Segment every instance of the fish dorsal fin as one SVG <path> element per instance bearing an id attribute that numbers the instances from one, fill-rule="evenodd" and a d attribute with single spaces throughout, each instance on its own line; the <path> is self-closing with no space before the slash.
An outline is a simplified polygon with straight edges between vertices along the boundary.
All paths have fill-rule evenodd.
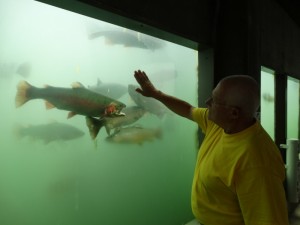
<path id="1" fill-rule="evenodd" d="M 45 105 L 47 110 L 54 108 L 56 107 L 51 103 L 47 101 L 45 101 Z"/>
<path id="2" fill-rule="evenodd" d="M 71 86 L 73 88 L 85 88 L 83 84 L 79 82 L 73 82 Z"/>
<path id="3" fill-rule="evenodd" d="M 67 117 L 68 119 L 71 118 L 77 114 L 77 113 L 72 111 L 70 112 L 69 112 Z"/>
<path id="4" fill-rule="evenodd" d="M 49 88 L 53 87 L 53 86 L 46 84 L 45 83 L 44 88 Z"/>

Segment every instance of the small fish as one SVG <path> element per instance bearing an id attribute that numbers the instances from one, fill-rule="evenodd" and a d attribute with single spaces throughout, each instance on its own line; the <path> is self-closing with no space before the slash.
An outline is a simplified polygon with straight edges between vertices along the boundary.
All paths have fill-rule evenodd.
<path id="1" fill-rule="evenodd" d="M 38 88 L 31 85 L 25 81 L 20 81 L 17 87 L 17 93 L 15 99 L 15 104 L 17 108 L 21 106 L 28 101 L 34 99 L 42 99 L 46 100 L 46 108 L 49 109 L 56 107 L 56 108 L 69 111 L 68 118 L 70 118 L 77 114 L 87 116 L 100 118 L 104 117 L 115 116 L 122 116 L 121 110 L 127 105 L 116 100 L 94 92 L 89 90 L 85 88 L 79 83 L 73 83 L 72 88 L 66 88 L 46 86 L 45 88 Z"/>
<path id="2" fill-rule="evenodd" d="M 128 93 L 135 103 L 137 105 L 143 108 L 150 113 L 151 113 L 155 115 L 160 118 L 165 117 L 163 116 L 170 112 L 167 108 L 167 107 L 157 100 L 153 98 L 149 98 L 144 96 L 139 93 L 136 92 L 137 85 L 128 85 Z"/>
<path id="3" fill-rule="evenodd" d="M 86 117 L 86 123 L 89 129 L 92 139 L 95 139 L 103 125 L 106 129 L 107 134 L 110 135 L 112 129 L 119 129 L 124 126 L 130 125 L 138 120 L 144 115 L 146 111 L 142 108 L 137 106 L 132 106 L 130 107 L 124 108 L 124 110 L 122 111 L 125 115 L 121 117 L 106 117 L 102 119 L 98 119 L 91 117 Z"/>
<path id="4" fill-rule="evenodd" d="M 118 99 L 122 97 L 126 92 L 127 94 L 127 87 L 121 84 L 113 83 L 103 83 L 99 78 L 97 81 L 97 84 L 93 86 L 88 86 L 88 89 L 94 91 L 98 93 L 114 99 Z"/>
<path id="5" fill-rule="evenodd" d="M 118 130 L 111 135 L 110 134 L 107 138 L 106 136 L 106 141 L 114 143 L 118 143 L 122 144 L 124 143 L 133 144 L 137 144 L 141 145 L 146 141 L 152 141 L 155 139 L 161 139 L 162 137 L 162 130 L 159 128 L 154 129 L 152 128 L 146 128 L 135 126 L 131 126 L 129 127 L 125 127 Z"/>
<path id="6" fill-rule="evenodd" d="M 26 126 L 17 125 L 14 127 L 14 131 L 15 135 L 19 138 L 28 137 L 33 138 L 31 139 L 41 140 L 46 144 L 56 141 L 66 141 L 75 139 L 79 138 L 84 135 L 84 132 L 77 128 L 68 124 L 56 122 L 53 122 L 53 123 L 37 125 L 32 125 L 25 127 Z"/>

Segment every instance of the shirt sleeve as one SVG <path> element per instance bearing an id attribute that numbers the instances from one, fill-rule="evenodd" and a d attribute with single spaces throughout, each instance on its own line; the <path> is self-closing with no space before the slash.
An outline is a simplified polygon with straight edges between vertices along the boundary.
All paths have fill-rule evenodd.
<path id="1" fill-rule="evenodd" d="M 208 109 L 206 108 L 193 108 L 192 111 L 192 118 L 199 126 L 202 130 L 202 131 L 205 135 L 207 129 L 208 123 Z"/>

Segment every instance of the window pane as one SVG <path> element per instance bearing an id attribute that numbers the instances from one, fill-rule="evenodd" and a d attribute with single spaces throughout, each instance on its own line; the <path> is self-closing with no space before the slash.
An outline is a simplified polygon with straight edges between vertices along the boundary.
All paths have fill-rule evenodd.
<path id="1" fill-rule="evenodd" d="M 261 75 L 261 114 L 260 116 L 261 120 L 261 124 L 271 137 L 274 141 L 274 123 L 275 119 L 274 114 L 274 95 L 274 73 L 273 71 L 266 68 L 262 68 Z"/>

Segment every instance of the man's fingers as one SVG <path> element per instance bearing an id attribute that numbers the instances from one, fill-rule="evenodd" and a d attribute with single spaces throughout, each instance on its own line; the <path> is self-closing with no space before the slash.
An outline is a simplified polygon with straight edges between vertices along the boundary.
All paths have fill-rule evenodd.
<path id="1" fill-rule="evenodd" d="M 138 82 L 142 82 L 149 81 L 148 77 L 147 77 L 146 73 L 139 70 L 137 71 L 136 72 L 135 70 L 134 75 Z"/>

